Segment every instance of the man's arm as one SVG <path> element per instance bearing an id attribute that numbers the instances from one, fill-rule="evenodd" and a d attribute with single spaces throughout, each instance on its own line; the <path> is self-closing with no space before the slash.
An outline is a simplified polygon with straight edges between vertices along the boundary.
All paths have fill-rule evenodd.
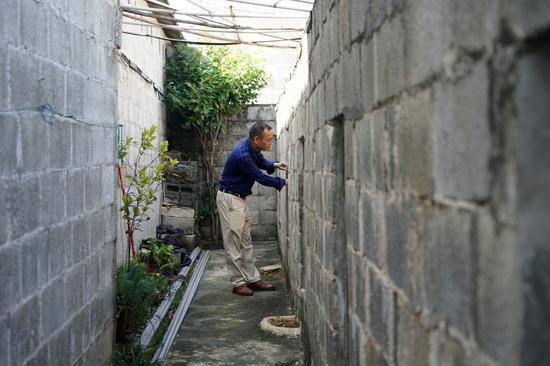
<path id="1" fill-rule="evenodd" d="M 244 172 L 249 175 L 257 182 L 263 185 L 273 187 L 280 191 L 285 185 L 285 180 L 281 178 L 277 177 L 272 177 L 268 175 L 263 173 L 255 163 L 250 155 L 246 154 L 241 157 L 241 161 Z M 274 172 L 273 161 L 271 164 L 271 174 Z M 265 165 L 268 161 L 262 158 Z M 268 169 L 268 174 L 270 171 Z"/>
<path id="2" fill-rule="evenodd" d="M 258 163 L 259 169 L 266 170 L 266 172 L 270 175 L 274 173 L 275 169 L 274 164 L 278 162 L 279 161 L 265 159 L 261 153 L 259 155 Z"/>

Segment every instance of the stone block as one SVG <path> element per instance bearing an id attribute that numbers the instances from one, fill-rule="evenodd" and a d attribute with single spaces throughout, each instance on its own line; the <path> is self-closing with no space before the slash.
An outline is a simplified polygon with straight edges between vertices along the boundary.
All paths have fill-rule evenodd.
<path id="1" fill-rule="evenodd" d="M 7 115 L 0 114 L 0 146 L 2 146 L 2 163 L 0 166 L 0 175 L 5 176 L 15 174 L 17 167 L 17 159 L 18 141 L 19 127 L 16 117 Z M 0 52 L 0 63 L 2 56 Z M 0 82 L 2 82 L 1 75 L 0 76 Z M 0 94 L 0 104 L 2 97 Z M 8 85 L 3 83 L 2 83 L 2 85 Z M 5 87 L 0 89 L 6 89 Z"/>
<path id="2" fill-rule="evenodd" d="M 490 142 L 488 94 L 488 72 L 485 64 L 478 64 L 471 74 L 454 84 L 438 84 L 434 91 L 434 126 L 435 158 L 434 162 L 435 180 L 435 195 L 470 200 L 485 200 L 488 194 L 490 179 L 489 165 L 490 155 Z"/>
<path id="3" fill-rule="evenodd" d="M 93 253 L 85 262 L 84 283 L 83 293 L 84 291 L 84 303 L 89 302 L 100 287 L 99 285 L 100 277 L 100 272 L 99 259 L 97 253 Z"/>
<path id="4" fill-rule="evenodd" d="M 0 345 L 0 364 L 5 365 L 9 365 L 9 331 L 10 327 L 9 320 L 9 316 L 4 314 L 0 318 L 0 339 L 5 340 Z"/>
<path id="5" fill-rule="evenodd" d="M 376 88 L 377 102 L 383 101 L 397 94 L 403 90 L 405 85 L 405 70 L 404 41 L 405 37 L 402 22 L 401 16 L 396 16 L 383 24 L 379 31 L 375 34 L 374 39 L 375 55 Z"/>
<path id="6" fill-rule="evenodd" d="M 359 190 L 357 184 L 353 181 L 347 181 L 345 188 L 345 206 L 344 211 L 346 228 L 345 226 L 347 244 L 355 250 L 359 250 L 360 238 L 359 239 L 360 226 L 362 223 L 359 216 Z M 340 212 L 339 207 L 341 204 L 340 197 L 332 192 L 333 204 L 335 207 L 334 213 L 339 216 Z"/>
<path id="7" fill-rule="evenodd" d="M 175 208 L 177 207 L 170 208 L 166 207 L 162 207 L 161 213 L 162 215 L 162 223 L 172 225 L 177 228 L 183 229 L 183 234 L 194 234 L 195 221 L 194 217 L 196 212 L 192 209 L 186 208 Z"/>
<path id="8" fill-rule="evenodd" d="M 365 38 L 370 38 L 373 32 L 377 30 L 382 24 L 386 18 L 386 8 L 389 2 L 385 0 L 371 0 L 367 11 L 366 24 L 366 29 Z"/>
<path id="9" fill-rule="evenodd" d="M 249 106 L 247 109 L 247 120 L 252 121 L 270 121 L 275 119 L 275 114 L 276 110 L 274 105 L 259 105 L 255 106 Z M 273 128 L 276 126 L 272 126 Z"/>
<path id="10" fill-rule="evenodd" d="M 71 358 L 70 362 L 75 362 L 81 355 L 91 338 L 90 332 L 89 311 L 90 306 L 86 306 L 78 313 L 74 317 L 70 325 L 70 352 Z"/>
<path id="11" fill-rule="evenodd" d="M 424 276 L 425 305 L 433 311 L 434 317 L 433 321 L 446 320 L 463 334 L 469 336 L 472 332 L 472 294 L 473 278 L 472 267 L 471 218 L 468 213 L 449 208 L 440 208 L 427 214 L 421 229 L 420 241 L 424 244 Z"/>
<path id="12" fill-rule="evenodd" d="M 0 85 L 8 85 L 8 73 L 9 75 L 8 67 L 9 63 L 8 62 L 8 51 L 7 47 L 2 47 L 0 50 Z M 9 97 L 9 91 L 7 87 L 5 87 L 0 89 L 0 108 L 4 109 L 8 108 L 10 104 Z M 0 16 L 4 16 L 4 12 L 0 15 Z M 4 24 L 3 19 L 0 24 Z M 0 118 L 4 118 L 2 115 Z"/>
<path id="13" fill-rule="evenodd" d="M 38 296 L 34 296 L 14 310 L 10 317 L 10 358 L 13 365 L 21 365 L 29 357 L 39 344 L 40 340 L 39 334 L 40 318 L 40 308 Z"/>
<path id="14" fill-rule="evenodd" d="M 430 196 L 433 191 L 433 159 L 432 120 L 432 107 L 431 92 L 428 90 L 418 94 L 411 98 L 407 98 L 400 104 L 400 108 L 397 111 L 397 120 L 395 124 L 395 141 L 397 153 L 397 178 L 402 190 L 411 190 L 423 197 Z"/>
<path id="15" fill-rule="evenodd" d="M 377 110 L 368 117 L 368 122 L 371 126 L 372 142 L 372 174 L 374 178 L 374 183 L 377 190 L 384 191 L 388 185 L 387 181 L 391 179 L 386 168 L 389 158 L 389 148 L 386 136 L 386 129 L 385 110 L 381 110 Z"/>
<path id="16" fill-rule="evenodd" d="M 15 239 L 39 227 L 39 215 L 40 211 L 35 208 L 40 201 L 39 190 L 39 179 L 36 177 L 28 177 L 30 178 L 13 181 L 8 181 L 6 188 L 5 205 L 10 219 L 11 239 Z"/>
<path id="17" fill-rule="evenodd" d="M 54 171 L 40 175 L 39 179 L 40 197 L 39 205 L 40 209 L 40 223 L 44 226 L 58 222 L 63 221 L 66 216 L 65 214 L 66 196 L 66 175 L 64 171 Z"/>
<path id="18" fill-rule="evenodd" d="M 485 1 L 468 0 L 459 2 L 449 2 L 446 23 L 450 25 L 451 44 L 455 46 L 461 47 L 472 50 L 481 49 L 484 47 L 491 48 L 497 37 L 499 32 L 499 19 L 502 9 L 500 5 L 492 1 Z M 546 15 L 547 25 L 550 21 L 550 17 Z M 545 10 L 548 14 L 550 7 L 546 6 Z M 530 21 L 537 22 L 532 17 Z M 523 6 L 523 1 L 520 2 Z"/>

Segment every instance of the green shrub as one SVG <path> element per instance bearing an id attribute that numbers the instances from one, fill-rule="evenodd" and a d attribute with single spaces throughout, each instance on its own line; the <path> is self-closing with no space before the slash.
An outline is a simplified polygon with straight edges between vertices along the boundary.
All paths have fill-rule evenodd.
<path id="1" fill-rule="evenodd" d="M 173 259 L 174 251 L 172 246 L 154 238 L 149 238 L 141 241 L 140 252 L 140 260 L 148 264 L 154 268 L 160 273 L 164 272 L 169 273 L 177 266 Z"/>

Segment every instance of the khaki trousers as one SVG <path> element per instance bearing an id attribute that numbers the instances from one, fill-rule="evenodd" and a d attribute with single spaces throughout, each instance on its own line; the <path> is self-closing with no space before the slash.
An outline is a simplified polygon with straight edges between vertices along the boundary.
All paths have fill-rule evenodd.
<path id="1" fill-rule="evenodd" d="M 230 280 L 232 285 L 235 287 L 260 280 L 260 275 L 258 270 L 254 264 L 252 240 L 251 239 L 251 229 L 252 219 L 248 205 L 245 199 L 224 192 L 218 191 L 217 196 L 217 204 L 221 225 L 227 268 L 231 276 Z"/>

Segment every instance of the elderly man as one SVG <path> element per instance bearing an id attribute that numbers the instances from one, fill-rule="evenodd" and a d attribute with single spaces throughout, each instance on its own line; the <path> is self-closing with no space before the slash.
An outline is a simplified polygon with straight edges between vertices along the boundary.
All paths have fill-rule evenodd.
<path id="1" fill-rule="evenodd" d="M 230 280 L 233 287 L 233 293 L 245 296 L 253 295 L 253 291 L 264 291 L 275 290 L 274 286 L 260 279 L 259 270 L 254 266 L 253 249 L 251 238 L 251 228 L 252 220 L 246 197 L 250 195 L 253 184 L 257 182 L 263 185 L 273 187 L 279 191 L 288 184 L 287 180 L 265 174 L 260 170 L 265 170 L 269 174 L 273 174 L 276 169 L 286 170 L 287 164 L 276 161 L 266 160 L 260 152 L 270 150 L 273 140 L 272 128 L 264 122 L 257 122 L 250 128 L 249 137 L 239 142 L 228 157 L 225 163 L 220 183 L 220 189 L 217 194 L 217 205 L 220 218 L 227 266 L 231 276 Z"/>

